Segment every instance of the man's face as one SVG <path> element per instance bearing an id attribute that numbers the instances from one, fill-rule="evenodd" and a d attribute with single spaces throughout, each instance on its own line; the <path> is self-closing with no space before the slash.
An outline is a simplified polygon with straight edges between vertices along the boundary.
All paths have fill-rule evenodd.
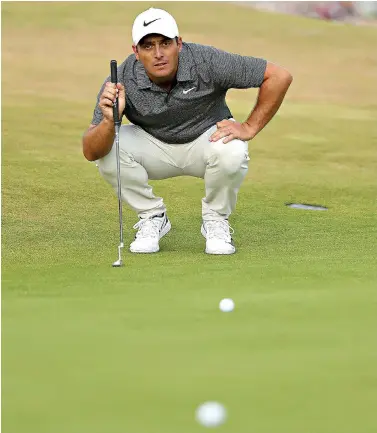
<path id="1" fill-rule="evenodd" d="M 142 63 L 149 77 L 161 82 L 173 79 L 176 73 L 178 66 L 178 61 L 179 53 L 182 48 L 182 40 L 179 36 L 178 41 L 160 35 L 148 35 L 143 38 L 137 46 L 132 46 L 137 59 Z"/>

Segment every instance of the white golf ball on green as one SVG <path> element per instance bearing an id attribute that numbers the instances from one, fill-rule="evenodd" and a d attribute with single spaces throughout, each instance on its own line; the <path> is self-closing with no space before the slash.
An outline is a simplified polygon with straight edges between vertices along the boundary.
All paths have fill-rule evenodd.
<path id="1" fill-rule="evenodd" d="M 222 312 L 230 312 L 234 310 L 235 304 L 233 300 L 229 298 L 225 298 L 220 301 L 219 307 Z"/>
<path id="2" fill-rule="evenodd" d="M 209 428 L 218 427 L 226 421 L 227 417 L 227 412 L 224 406 L 217 402 L 213 401 L 209 401 L 202 404 L 197 408 L 196 413 L 196 418 L 197 422 L 204 426 Z"/>

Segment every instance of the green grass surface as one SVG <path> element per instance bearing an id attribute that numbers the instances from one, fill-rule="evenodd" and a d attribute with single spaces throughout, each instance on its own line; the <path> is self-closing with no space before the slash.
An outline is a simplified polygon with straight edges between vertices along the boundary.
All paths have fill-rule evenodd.
<path id="1" fill-rule="evenodd" d="M 234 433 L 376 433 L 377 361 L 376 333 L 377 317 L 376 209 L 377 79 L 376 29 L 264 13 L 225 3 L 155 3 L 175 14 L 185 40 L 211 44 L 231 51 L 264 57 L 287 67 L 295 77 L 285 103 L 271 124 L 250 144 L 251 168 L 240 192 L 237 212 L 231 217 L 238 253 L 229 257 L 206 257 L 200 229 L 203 181 L 186 177 L 153 183 L 156 193 L 165 198 L 174 230 L 161 242 L 162 252 L 151 256 L 124 254 L 126 267 L 114 270 L 110 264 L 117 258 L 118 228 L 116 195 L 81 154 L 81 135 L 90 122 L 96 96 L 112 57 L 120 61 L 130 53 L 130 30 L 135 14 L 150 6 L 146 3 L 97 2 L 21 3 L 2 3 L 2 432 L 7 433 L 197 433 L 207 431 L 193 420 L 195 408 L 205 400 L 218 400 L 227 406 L 230 420 L 216 431 Z M 244 120 L 254 104 L 256 91 L 229 91 L 229 104 L 236 119 Z M 330 208 L 327 212 L 307 212 L 284 207 L 286 201 L 322 203 Z M 125 243 L 132 241 L 135 215 L 124 209 Z M 224 297 L 232 297 L 237 305 L 233 314 L 220 314 L 217 303 Z"/>

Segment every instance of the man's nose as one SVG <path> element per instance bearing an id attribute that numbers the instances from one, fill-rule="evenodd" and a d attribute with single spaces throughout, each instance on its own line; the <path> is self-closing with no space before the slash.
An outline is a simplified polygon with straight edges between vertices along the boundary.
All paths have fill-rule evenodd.
<path id="1" fill-rule="evenodd" d="M 155 57 L 157 58 L 161 58 L 162 56 L 162 52 L 159 46 L 160 45 L 156 45 L 155 50 Z"/>

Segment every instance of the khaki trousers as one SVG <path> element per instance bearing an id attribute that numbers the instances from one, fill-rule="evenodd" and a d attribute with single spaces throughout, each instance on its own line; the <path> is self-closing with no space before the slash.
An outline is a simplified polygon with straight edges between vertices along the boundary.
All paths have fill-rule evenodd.
<path id="1" fill-rule="evenodd" d="M 240 140 L 234 140 L 225 144 L 220 140 L 216 142 L 210 142 L 209 137 L 217 129 L 216 124 L 195 140 L 189 143 L 181 144 L 167 144 L 155 138 L 136 125 L 121 125 L 119 134 L 122 200 L 130 206 L 137 213 L 140 218 L 148 218 L 166 211 L 163 199 L 154 195 L 148 180 L 157 180 L 181 176 L 191 176 L 205 179 L 205 196 L 202 200 L 202 214 L 203 220 L 222 220 L 228 218 L 235 208 L 239 189 L 248 169 L 248 143 Z M 117 195 L 117 180 L 116 147 L 114 142 L 111 152 L 104 157 L 96 161 L 99 170 L 104 179 L 111 184 Z"/>

